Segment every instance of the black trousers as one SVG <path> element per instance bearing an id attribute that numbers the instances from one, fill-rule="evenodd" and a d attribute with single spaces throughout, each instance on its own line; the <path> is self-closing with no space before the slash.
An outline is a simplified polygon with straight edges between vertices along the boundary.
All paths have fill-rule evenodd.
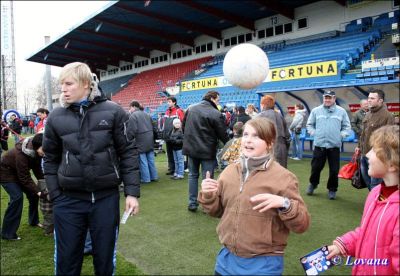
<path id="1" fill-rule="evenodd" d="M 170 172 L 174 173 L 175 171 L 175 166 L 173 154 L 173 147 L 171 143 L 166 142 L 166 146 L 168 162 L 168 172 Z"/>
<path id="2" fill-rule="evenodd" d="M 55 241 L 55 252 L 54 256 L 55 266 L 55 275 L 80 275 L 84 252 L 85 240 L 89 229 L 92 242 L 93 260 L 95 275 L 114 275 L 116 260 L 116 245 L 118 233 L 119 217 L 119 194 L 117 193 L 110 196 L 97 200 L 94 202 L 77 199 L 62 195 L 55 199 L 53 208 L 55 233 L 54 237 Z"/>
<path id="3" fill-rule="evenodd" d="M 328 148 L 330 149 L 315 146 L 313 152 L 313 157 L 311 163 L 311 175 L 309 181 L 316 189 L 320 181 L 320 175 L 325 165 L 327 159 L 328 159 L 329 171 L 329 176 L 327 184 L 327 190 L 336 192 L 338 187 L 338 175 L 340 163 L 340 148 Z"/>

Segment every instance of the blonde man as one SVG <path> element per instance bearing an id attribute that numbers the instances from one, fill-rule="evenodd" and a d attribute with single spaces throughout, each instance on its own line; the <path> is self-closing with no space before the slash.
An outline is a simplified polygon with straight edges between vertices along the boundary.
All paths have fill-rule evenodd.
<path id="1" fill-rule="evenodd" d="M 62 92 L 60 100 L 63 106 L 53 110 L 48 117 L 44 136 L 43 149 L 45 154 L 44 165 L 44 171 L 50 197 L 54 204 L 55 275 L 79 275 L 81 271 L 86 233 L 89 230 L 92 241 L 94 270 L 96 275 L 112 275 L 115 271 L 116 249 L 119 221 L 119 185 L 123 180 L 126 199 L 125 210 L 137 215 L 139 209 L 138 198 L 140 194 L 138 160 L 138 153 L 132 137 L 127 137 L 126 130 L 128 115 L 119 105 L 110 101 L 99 91 L 95 78 L 86 64 L 78 62 L 74 62 L 64 66 L 60 74 L 59 80 Z"/>

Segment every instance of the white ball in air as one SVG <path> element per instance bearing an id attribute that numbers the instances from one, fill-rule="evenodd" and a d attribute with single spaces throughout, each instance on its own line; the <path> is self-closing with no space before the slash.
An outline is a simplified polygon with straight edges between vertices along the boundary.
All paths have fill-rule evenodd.
<path id="1" fill-rule="evenodd" d="M 256 87 L 262 83 L 267 78 L 269 70 L 269 61 L 265 52 L 259 47 L 253 44 L 247 43 L 240 44 L 230 49 L 225 56 L 223 64 L 223 72 L 225 77 L 231 85 L 235 86 L 241 89 L 251 89 Z"/>

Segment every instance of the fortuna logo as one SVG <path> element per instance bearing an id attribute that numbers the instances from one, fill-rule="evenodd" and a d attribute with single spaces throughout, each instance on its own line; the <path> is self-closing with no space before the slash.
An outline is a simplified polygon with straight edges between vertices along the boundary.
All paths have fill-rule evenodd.
<path id="1" fill-rule="evenodd" d="M 101 126 L 108 125 L 107 121 L 105 120 L 101 120 L 101 122 L 97 125 Z"/>

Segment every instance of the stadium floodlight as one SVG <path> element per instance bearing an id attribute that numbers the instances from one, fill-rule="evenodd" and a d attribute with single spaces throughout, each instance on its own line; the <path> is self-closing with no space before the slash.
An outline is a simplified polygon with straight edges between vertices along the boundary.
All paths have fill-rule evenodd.
<path id="1" fill-rule="evenodd" d="M 70 41 L 69 39 L 66 44 L 64 46 L 65 49 L 67 49 L 69 45 Z"/>
<path id="2" fill-rule="evenodd" d="M 49 54 L 46 54 L 43 59 L 46 60 L 47 60 Z"/>

